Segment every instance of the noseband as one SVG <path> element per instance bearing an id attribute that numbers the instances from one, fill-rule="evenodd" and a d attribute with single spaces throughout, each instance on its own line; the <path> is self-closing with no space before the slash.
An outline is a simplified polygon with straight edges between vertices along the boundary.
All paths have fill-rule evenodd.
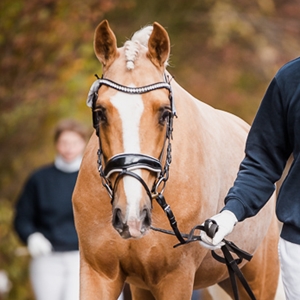
<path id="1" fill-rule="evenodd" d="M 113 202 L 116 189 L 121 178 L 126 175 L 136 178 L 141 183 L 148 195 L 151 201 L 164 191 L 166 182 L 169 176 L 169 168 L 171 161 L 171 143 L 173 127 L 173 119 L 176 113 L 170 82 L 165 75 L 166 82 L 160 82 L 141 87 L 127 87 L 119 84 L 108 79 L 100 78 L 97 79 L 92 85 L 88 95 L 87 104 L 92 107 L 93 126 L 95 129 L 99 140 L 98 161 L 98 170 L 104 186 Z M 96 109 L 96 102 L 98 98 L 98 90 L 104 85 L 127 94 L 143 94 L 155 90 L 164 88 L 168 90 L 171 110 L 166 120 L 166 127 L 167 125 L 165 140 L 160 156 L 158 159 L 151 156 L 138 153 L 121 153 L 116 155 L 109 159 L 104 168 L 103 163 L 103 155 L 100 134 L 100 124 L 101 118 Z M 141 176 L 132 171 L 136 169 L 145 169 L 157 174 L 151 190 L 147 185 Z M 110 176 L 114 173 L 118 173 L 118 174 L 113 186 L 110 180 Z M 164 167 L 162 164 L 164 151 L 166 144 L 167 146 L 166 157 Z M 160 191 L 158 192 L 159 187 L 160 187 Z"/>

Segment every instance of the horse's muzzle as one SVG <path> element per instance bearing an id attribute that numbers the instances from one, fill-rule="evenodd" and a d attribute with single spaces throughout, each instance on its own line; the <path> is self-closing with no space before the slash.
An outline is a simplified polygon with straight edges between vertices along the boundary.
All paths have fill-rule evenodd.
<path id="1" fill-rule="evenodd" d="M 132 238 L 139 238 L 145 235 L 148 230 L 150 229 L 151 221 L 151 213 L 149 209 L 145 208 L 141 211 L 140 216 L 139 218 L 133 218 L 129 220 L 125 220 L 125 219 L 120 208 L 115 208 L 113 211 L 112 225 L 120 235 L 121 237 L 125 239 Z"/>

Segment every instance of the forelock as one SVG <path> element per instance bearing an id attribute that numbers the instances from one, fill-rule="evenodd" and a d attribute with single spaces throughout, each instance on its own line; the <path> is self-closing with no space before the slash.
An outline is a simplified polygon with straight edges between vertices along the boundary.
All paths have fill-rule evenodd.
<path id="1" fill-rule="evenodd" d="M 131 41 L 127 41 L 124 46 L 125 47 L 125 51 L 126 65 L 127 69 L 130 70 L 134 69 L 136 59 L 137 59 L 139 52 L 139 44 L 138 42 L 134 42 L 130 40 Z"/>
<path id="2" fill-rule="evenodd" d="M 128 70 L 130 70 L 134 69 L 136 60 L 139 54 L 140 45 L 141 46 L 148 48 L 148 41 L 153 29 L 153 26 L 146 26 L 139 30 L 139 31 L 135 32 L 131 39 L 131 40 L 125 42 L 124 46 L 125 48 L 126 66 Z"/>

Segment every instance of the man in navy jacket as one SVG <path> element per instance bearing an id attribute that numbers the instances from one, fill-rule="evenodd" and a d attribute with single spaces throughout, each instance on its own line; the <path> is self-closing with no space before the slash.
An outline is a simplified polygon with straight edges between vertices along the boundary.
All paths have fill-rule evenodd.
<path id="1" fill-rule="evenodd" d="M 287 300 L 300 299 L 300 166 L 300 57 L 283 66 L 277 73 L 271 82 L 262 101 L 248 136 L 246 144 L 245 157 L 241 163 L 239 172 L 233 186 L 229 191 L 225 199 L 225 205 L 219 214 L 212 217 L 219 225 L 219 229 L 213 240 L 202 231 L 202 246 L 219 248 L 224 237 L 232 231 L 236 223 L 240 222 L 249 217 L 256 215 L 269 199 L 275 190 L 275 183 L 280 179 L 288 159 L 292 154 L 294 159 L 288 174 L 281 187 L 276 205 L 276 213 L 278 218 L 283 224 L 279 244 L 279 251 L 282 277 Z"/>

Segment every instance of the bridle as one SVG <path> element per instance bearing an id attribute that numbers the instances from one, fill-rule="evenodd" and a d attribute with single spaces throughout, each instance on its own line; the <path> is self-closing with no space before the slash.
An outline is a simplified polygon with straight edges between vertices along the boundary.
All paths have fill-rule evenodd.
<path id="1" fill-rule="evenodd" d="M 169 205 L 167 204 L 163 195 L 165 189 L 166 183 L 169 178 L 169 168 L 172 160 L 171 151 L 171 144 L 173 128 L 173 118 L 177 117 L 170 80 L 173 78 L 168 75 L 164 75 L 165 82 L 159 82 L 145 86 L 139 87 L 127 87 L 105 78 L 100 78 L 96 75 L 97 79 L 92 85 L 89 92 L 86 104 L 92 108 L 93 127 L 94 127 L 99 140 L 98 159 L 97 161 L 99 174 L 111 200 L 111 203 L 113 203 L 116 190 L 120 179 L 125 176 L 130 176 L 138 180 L 144 188 L 152 204 L 152 199 L 155 199 L 165 212 L 169 220 L 171 226 L 180 243 L 184 245 L 185 241 L 177 227 L 177 223 Z M 108 160 L 105 166 L 103 164 L 103 155 L 101 142 L 100 125 L 101 117 L 98 113 L 96 107 L 96 102 L 98 98 L 98 91 L 102 85 L 107 86 L 124 93 L 133 94 L 142 94 L 159 89 L 166 89 L 169 91 L 170 111 L 166 120 L 166 132 L 164 144 L 158 159 L 148 155 L 137 153 L 121 153 L 114 156 Z M 134 172 L 135 169 L 145 169 L 150 171 L 156 173 L 156 178 L 151 189 L 149 188 L 141 176 Z M 118 173 L 118 174 L 113 186 L 109 178 L 112 173 Z M 164 166 L 163 163 L 163 155 L 165 154 Z"/>
<path id="2" fill-rule="evenodd" d="M 119 84 L 108 79 L 99 78 L 93 83 L 88 96 L 88 103 L 92 104 L 93 127 L 94 127 L 99 140 L 98 161 L 98 170 L 104 186 L 113 202 L 115 193 L 118 183 L 123 176 L 127 175 L 135 178 L 141 183 L 150 199 L 151 200 L 164 191 L 166 182 L 169 177 L 169 168 L 172 159 L 171 154 L 171 143 L 173 128 L 173 119 L 176 115 L 176 112 L 170 82 L 165 75 L 166 82 L 160 82 L 141 87 L 127 87 Z M 166 134 L 163 148 L 158 159 L 148 155 L 137 153 L 121 153 L 114 156 L 109 159 L 104 168 L 103 161 L 103 156 L 100 133 L 100 125 L 101 117 L 98 113 L 96 107 L 96 103 L 98 96 L 98 90 L 104 85 L 125 93 L 132 94 L 142 94 L 159 89 L 165 89 L 169 90 L 170 112 L 166 120 Z M 151 189 L 147 185 L 141 177 L 132 170 L 137 169 L 145 169 L 150 171 L 156 173 L 156 178 Z M 112 184 L 109 178 L 114 173 L 118 173 L 114 186 Z M 165 148 L 166 146 L 166 156 L 164 166 L 163 165 L 163 157 Z"/>

